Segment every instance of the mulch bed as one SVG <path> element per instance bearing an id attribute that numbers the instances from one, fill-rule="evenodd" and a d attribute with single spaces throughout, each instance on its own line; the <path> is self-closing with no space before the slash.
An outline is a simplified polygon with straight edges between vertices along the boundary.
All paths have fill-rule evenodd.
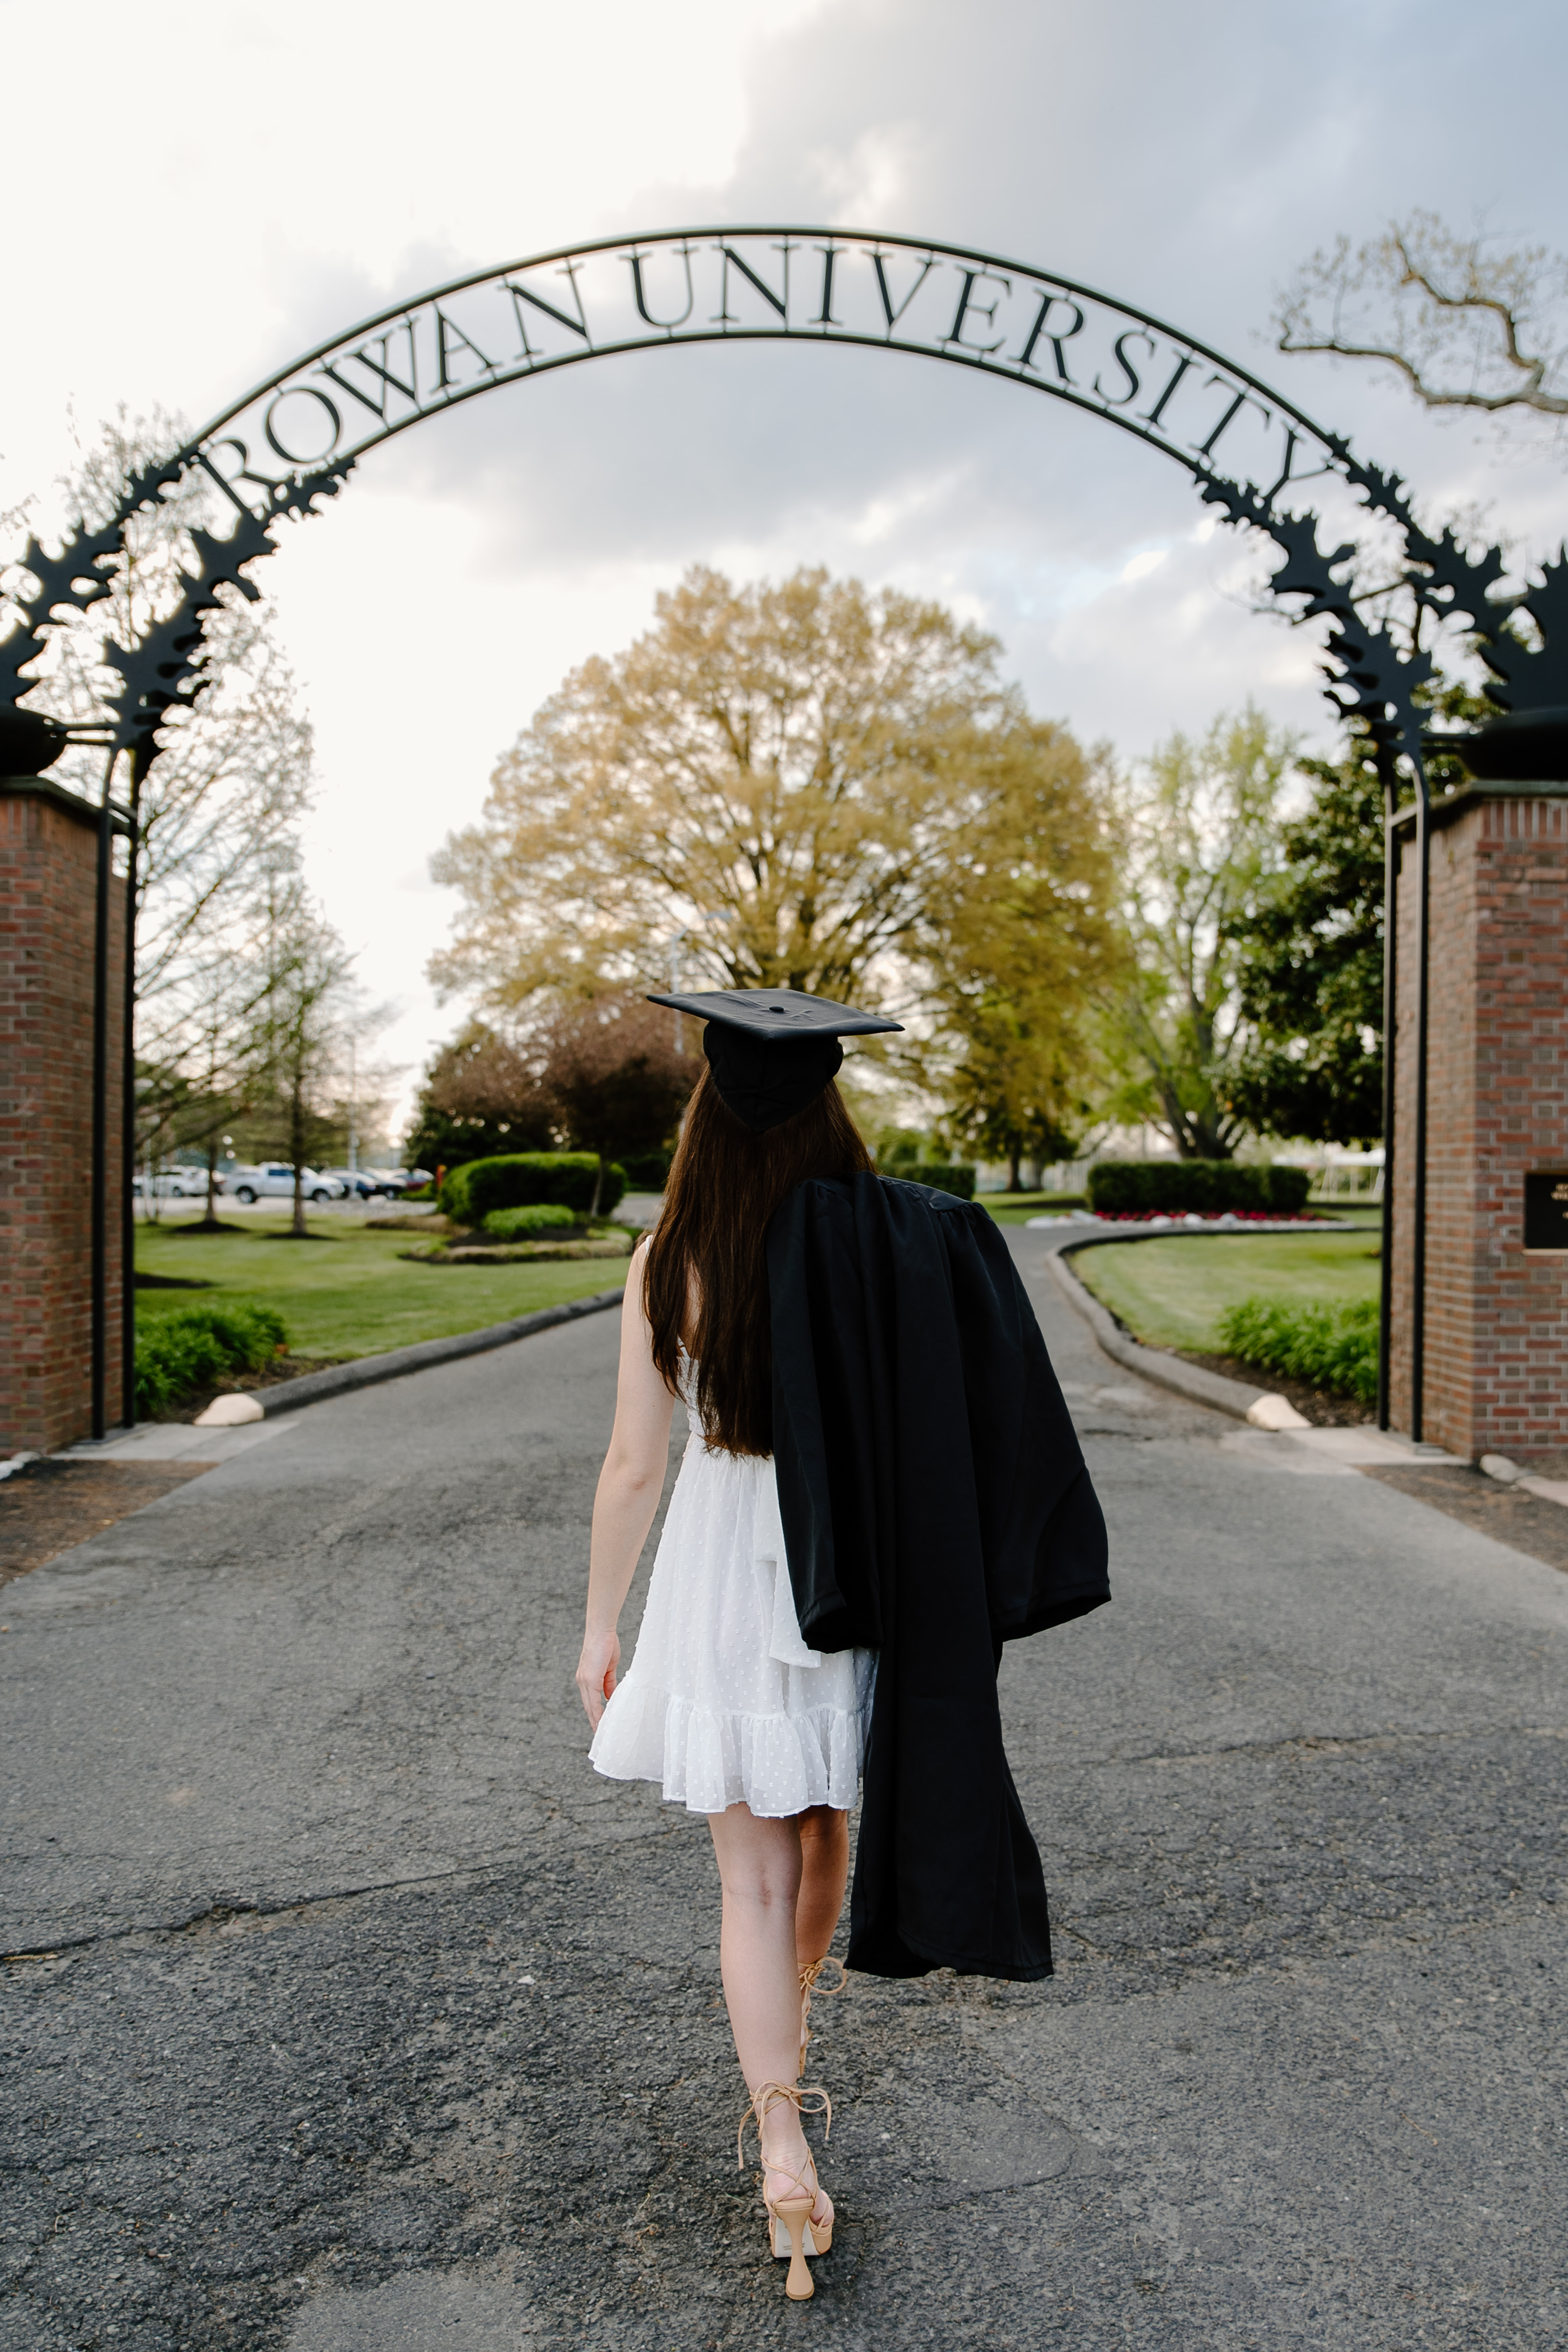
<path id="1" fill-rule="evenodd" d="M 1429 1468 L 1361 1465 L 1363 1474 L 1454 1517 L 1474 1529 L 1554 1568 L 1568 1571 L 1568 1510 L 1556 1503 L 1517 1491 L 1467 1465 L 1435 1465 Z"/>
<path id="2" fill-rule="evenodd" d="M 1373 1417 L 1368 1407 L 1356 1399 L 1324 1391 L 1230 1356 L 1180 1350 L 1182 1360 L 1268 1392 L 1281 1395 L 1315 1427 L 1357 1427 L 1370 1424 Z"/>
<path id="3" fill-rule="evenodd" d="M 546 1240 L 504 1243 L 445 1244 L 440 1242 L 416 1245 L 397 1252 L 399 1258 L 418 1263 L 491 1265 L 510 1263 L 595 1260 L 623 1260 L 630 1255 L 636 1241 L 628 1233 L 626 1239 L 566 1239 L 553 1242 Z"/>
<path id="4" fill-rule="evenodd" d="M 237 1372 L 226 1376 L 217 1386 L 193 1393 L 177 1406 L 155 1417 L 161 1421 L 193 1423 L 218 1395 L 268 1388 L 354 1359 L 279 1354 L 260 1370 Z"/>
<path id="5" fill-rule="evenodd" d="M 253 1230 L 248 1225 L 219 1218 L 210 1224 L 198 1218 L 193 1221 L 175 1222 L 163 1220 L 148 1221 L 148 1230 L 170 1236 L 201 1237 L 216 1234 L 244 1234 Z"/>
<path id="6" fill-rule="evenodd" d="M 131 1464 L 45 1458 L 26 1465 L 0 1483 L 0 1585 L 30 1571 L 215 1465 L 188 1463 Z"/>

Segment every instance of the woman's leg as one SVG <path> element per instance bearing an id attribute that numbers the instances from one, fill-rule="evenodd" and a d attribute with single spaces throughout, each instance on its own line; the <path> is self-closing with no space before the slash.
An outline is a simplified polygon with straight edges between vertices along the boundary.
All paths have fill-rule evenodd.
<path id="1" fill-rule="evenodd" d="M 802 1822 L 798 1819 L 759 1819 L 742 1802 L 709 1818 L 722 1884 L 721 1973 L 737 2053 L 749 2089 L 753 2095 L 765 2081 L 794 2084 L 798 2063 L 800 2005 L 797 1952 L 797 1907 L 802 1881 Z M 790 2193 L 789 2175 L 805 2176 L 807 2150 L 795 2107 L 781 2100 L 770 2107 L 763 2127 L 763 2156 L 769 2169 L 764 2187 L 775 2197 Z M 831 2211 L 830 2200 L 820 2195 L 813 2212 L 824 2221 Z"/>
<path id="2" fill-rule="evenodd" d="M 798 1816 L 803 1871 L 795 1912 L 796 1961 L 802 1969 L 826 1956 L 842 1911 L 848 1873 L 847 1812 L 817 1806 Z"/>

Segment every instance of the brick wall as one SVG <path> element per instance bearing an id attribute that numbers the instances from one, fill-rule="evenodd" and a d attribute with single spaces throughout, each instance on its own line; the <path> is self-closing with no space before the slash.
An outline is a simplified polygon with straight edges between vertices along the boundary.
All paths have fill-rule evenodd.
<path id="1" fill-rule="evenodd" d="M 1568 1448 L 1568 1259 L 1523 1254 L 1523 1177 L 1528 1171 L 1568 1166 L 1568 802 L 1521 786 L 1470 795 L 1434 831 L 1431 846 L 1431 927 L 1425 1436 L 1472 1459 L 1491 1450 L 1522 1458 Z M 1405 838 L 1400 885 L 1392 1419 L 1396 1429 L 1411 1428 L 1409 1338 L 1415 1095 L 1415 881 L 1413 844 Z"/>
<path id="2" fill-rule="evenodd" d="M 92 1027 L 97 843 L 96 813 L 77 814 L 44 787 L 23 786 L 0 793 L 0 1452 L 53 1449 L 90 1433 L 90 1223 Z M 120 1120 L 124 889 L 117 881 L 111 891 L 110 962 L 107 1419 L 111 1426 L 121 1418 Z"/>

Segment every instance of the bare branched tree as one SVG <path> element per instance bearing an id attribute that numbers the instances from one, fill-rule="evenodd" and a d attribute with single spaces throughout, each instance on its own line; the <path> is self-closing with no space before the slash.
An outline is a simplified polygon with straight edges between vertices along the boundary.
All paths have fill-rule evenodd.
<path id="1" fill-rule="evenodd" d="M 194 710 L 172 716 L 141 793 L 136 1044 L 141 1074 L 141 1153 L 205 1143 L 207 1112 L 218 1127 L 237 1116 L 251 1090 L 257 1054 L 258 926 L 299 866 L 298 826 L 310 798 L 313 740 L 268 609 L 225 590 L 226 605 L 206 623 L 208 687 Z M 31 702 L 77 724 L 105 718 L 120 678 L 104 659 L 104 639 L 129 649 L 180 599 L 184 570 L 194 567 L 187 532 L 214 520 L 194 470 L 159 507 L 135 514 L 126 530 L 126 560 L 110 595 L 53 632 Z M 80 449 L 79 463 L 61 485 L 72 512 L 97 529 L 118 509 L 127 478 L 187 438 L 181 420 L 157 413 L 144 419 L 121 413 Z M 101 752 L 78 748 L 67 752 L 53 772 L 94 799 L 101 786 Z"/>
<path id="2" fill-rule="evenodd" d="M 335 1087 L 350 1035 L 364 1035 L 386 1018 L 384 1010 L 366 1012 L 352 982 L 353 959 L 339 934 L 312 902 L 296 875 L 278 881 L 268 902 L 263 963 L 266 985 L 260 1000 L 259 1046 L 264 1061 L 273 1118 L 287 1139 L 285 1150 L 293 1170 L 292 1236 L 306 1239 L 302 1171 L 324 1127 L 331 1127 Z"/>
<path id="3" fill-rule="evenodd" d="M 244 922 L 267 878 L 298 863 L 297 825 L 308 804 L 311 780 L 311 732 L 295 704 L 293 679 L 262 618 L 249 609 L 223 616 L 211 632 L 221 675 L 196 714 L 171 732 L 173 740 L 151 770 L 142 802 L 141 907 L 138 931 L 139 1046 L 152 1053 L 181 1026 L 191 978 L 205 964 L 216 940 Z"/>
<path id="4" fill-rule="evenodd" d="M 295 831 L 310 800 L 312 751 L 311 728 L 297 709 L 295 681 L 273 634 L 270 610 L 232 595 L 224 611 L 209 618 L 207 673 L 214 681 L 193 712 L 172 718 L 142 791 L 138 961 L 139 1045 L 156 1056 L 179 1025 L 184 982 L 208 961 L 215 939 L 248 910 L 282 866 L 296 861 Z M 188 529 L 211 520 L 193 474 L 165 503 L 133 518 L 127 530 L 127 561 L 110 596 L 55 635 L 40 683 L 56 715 L 79 720 L 103 715 L 105 689 L 118 681 L 101 660 L 104 634 L 126 648 L 179 599 Z M 94 526 L 115 510 L 126 478 L 185 437 L 179 419 L 132 417 L 107 424 L 65 486 L 76 509 Z M 97 754 L 69 752 L 58 769 L 63 780 L 97 784 L 86 772 Z"/>
<path id="5" fill-rule="evenodd" d="M 1278 299 L 1273 322 L 1281 352 L 1321 353 L 1386 365 L 1430 409 L 1535 413 L 1556 420 L 1568 415 L 1568 257 L 1538 245 L 1500 251 L 1485 232 L 1463 238 L 1431 212 L 1416 211 L 1357 248 L 1343 236 L 1306 261 Z"/>
<path id="6" fill-rule="evenodd" d="M 179 992 L 180 1018 L 170 1053 L 161 1060 L 143 1054 L 138 1064 L 138 1155 L 146 1166 L 145 1214 L 155 1218 L 158 1209 L 157 1168 L 169 1152 L 201 1150 L 206 1169 L 205 1230 L 217 1230 L 217 1168 L 226 1129 L 245 1118 L 266 1095 L 270 1080 L 268 1055 L 271 975 L 254 939 L 238 938 L 232 931 L 203 959 L 187 963 Z"/>

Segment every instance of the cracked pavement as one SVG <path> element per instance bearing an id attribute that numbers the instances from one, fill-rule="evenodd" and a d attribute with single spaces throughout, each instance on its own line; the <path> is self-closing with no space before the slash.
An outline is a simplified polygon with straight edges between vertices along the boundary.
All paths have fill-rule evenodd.
<path id="1" fill-rule="evenodd" d="M 824 2168 L 842 2217 L 812 2305 L 787 2306 L 732 2140 L 741 2094 L 717 1979 L 718 1882 L 703 1823 L 591 1773 L 573 1685 L 591 1491 L 614 1401 L 613 1315 L 306 1411 L 5 1592 L 5 2053 L 3 2352 L 568 2347 L 589 2332 L 611 2352 L 785 2345 L 805 2330 L 841 2347 L 1543 2347 L 1568 2344 L 1562 1829 L 1568 1780 L 1567 1579 L 1394 1489 L 1138 1382 L 1102 1358 L 1048 1277 L 1044 1236 L 1014 1235 L 1111 1521 L 1113 1606 L 1006 1654 L 1002 1685 L 1009 1751 L 1051 1885 L 1059 1973 L 1046 1986 L 861 1979 L 817 2010 L 814 2066 L 836 2101 Z"/>

